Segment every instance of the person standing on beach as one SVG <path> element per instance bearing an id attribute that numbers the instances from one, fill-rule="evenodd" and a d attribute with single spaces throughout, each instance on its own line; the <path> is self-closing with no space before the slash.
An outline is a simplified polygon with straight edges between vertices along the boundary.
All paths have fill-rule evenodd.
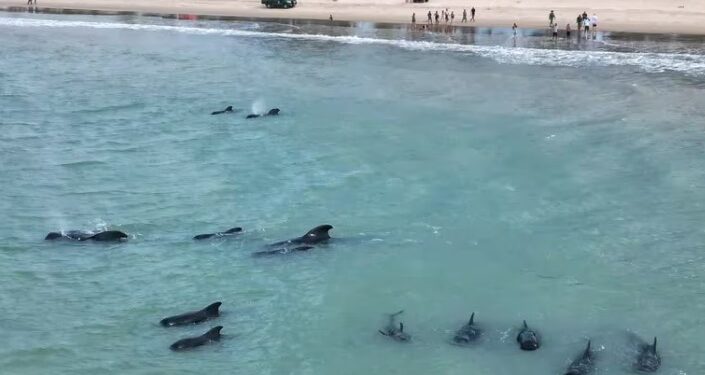
<path id="1" fill-rule="evenodd" d="M 557 22 L 552 25 L 552 30 L 553 40 L 556 41 L 558 40 L 558 26 Z"/>
<path id="2" fill-rule="evenodd" d="M 476 11 L 474 7 L 472 7 L 471 10 L 471 21 L 474 22 L 475 22 L 475 17 Z"/>
<path id="3" fill-rule="evenodd" d="M 445 14 L 445 23 L 448 24 L 449 20 L 449 14 L 447 11 Z"/>
<path id="4" fill-rule="evenodd" d="M 553 10 L 551 10 L 548 17 L 549 19 L 549 27 L 552 27 L 554 25 L 555 15 Z"/>
<path id="5" fill-rule="evenodd" d="M 451 11 L 451 18 L 450 16 L 451 20 L 451 26 L 453 23 L 454 19 L 455 15 L 454 17 L 454 11 Z"/>
<path id="6" fill-rule="evenodd" d="M 28 0 L 27 5 L 32 5 L 33 0 Z"/>
<path id="7" fill-rule="evenodd" d="M 412 22 L 412 27 L 414 27 L 415 29 L 416 24 L 416 20 L 415 13 L 416 12 L 412 13 L 412 19 L 411 24 Z"/>
<path id="8" fill-rule="evenodd" d="M 437 10 L 435 13 L 435 22 L 438 26 L 439 22 L 439 14 Z"/>
<path id="9" fill-rule="evenodd" d="M 596 15 L 597 14 L 593 14 L 593 15 L 591 18 L 592 28 L 593 34 L 595 34 L 597 30 L 598 19 Z"/>
<path id="10" fill-rule="evenodd" d="M 579 14 L 576 20 L 576 29 L 578 34 L 579 34 L 581 29 L 582 23 L 582 16 Z"/>
<path id="11" fill-rule="evenodd" d="M 566 38 L 569 39 L 570 39 L 571 35 L 571 27 L 569 23 L 566 26 Z"/>
<path id="12" fill-rule="evenodd" d="M 428 20 L 427 21 L 428 24 L 432 24 L 432 14 L 430 10 L 429 9 L 427 16 Z"/>
<path id="13" fill-rule="evenodd" d="M 517 31 L 518 27 L 516 23 L 514 23 L 512 27 L 513 33 L 514 38 L 516 38 L 517 34 Z"/>
<path id="14" fill-rule="evenodd" d="M 441 19 L 442 19 L 444 20 L 446 16 L 445 14 L 445 10 L 442 9 L 441 14 Z"/>
<path id="15" fill-rule="evenodd" d="M 465 8 L 463 11 L 463 14 L 461 22 L 466 23 L 467 23 L 467 12 Z"/>
<path id="16" fill-rule="evenodd" d="M 590 25 L 590 21 L 588 18 L 584 18 L 583 21 L 585 37 L 587 40 L 589 36 Z"/>

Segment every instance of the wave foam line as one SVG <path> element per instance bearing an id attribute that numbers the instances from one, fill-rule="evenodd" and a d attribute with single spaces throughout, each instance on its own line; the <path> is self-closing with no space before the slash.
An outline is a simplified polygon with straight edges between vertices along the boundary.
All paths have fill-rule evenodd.
<path id="1" fill-rule="evenodd" d="M 300 34 L 265 32 L 229 29 L 159 25 L 93 22 L 83 21 L 65 21 L 45 19 L 11 18 L 0 18 L 0 26 L 115 29 L 176 32 L 195 35 L 211 35 L 290 39 L 334 42 L 348 44 L 386 45 L 413 51 L 444 51 L 466 53 L 492 59 L 498 63 L 578 67 L 583 66 L 619 66 L 624 65 L 635 66 L 649 72 L 675 71 L 700 76 L 705 74 L 705 55 L 664 53 L 636 53 L 597 51 L 575 51 L 497 46 L 487 46 L 385 39 L 351 36 L 335 36 L 316 34 Z"/>

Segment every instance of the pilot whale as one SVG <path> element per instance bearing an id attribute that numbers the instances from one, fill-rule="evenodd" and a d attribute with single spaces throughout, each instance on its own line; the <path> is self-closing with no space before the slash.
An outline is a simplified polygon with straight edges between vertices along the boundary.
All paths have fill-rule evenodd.
<path id="1" fill-rule="evenodd" d="M 182 314 L 165 318 L 160 321 L 160 324 L 166 327 L 177 326 L 191 324 L 196 324 L 219 316 L 219 308 L 222 303 L 220 302 L 215 302 L 202 309 Z"/>
<path id="2" fill-rule="evenodd" d="M 177 351 L 189 349 L 201 346 L 207 344 L 211 342 L 220 340 L 221 336 L 220 332 L 224 326 L 216 326 L 208 331 L 202 335 L 194 337 L 179 340 L 171 345 L 170 348 L 172 350 Z"/>
<path id="3" fill-rule="evenodd" d="M 84 241 L 90 240 L 103 242 L 128 240 L 128 235 L 123 232 L 114 230 L 104 231 L 95 233 L 91 232 L 75 230 L 60 232 L 51 232 L 46 235 L 45 240 L 59 240 L 63 239 L 67 240 Z"/>

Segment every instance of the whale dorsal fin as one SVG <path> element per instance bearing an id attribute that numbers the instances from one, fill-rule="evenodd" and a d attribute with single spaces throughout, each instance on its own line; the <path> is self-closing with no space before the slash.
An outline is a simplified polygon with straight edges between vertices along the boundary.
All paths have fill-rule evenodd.
<path id="1" fill-rule="evenodd" d="M 207 315 L 212 316 L 218 316 L 219 314 L 219 307 L 220 307 L 222 303 L 218 301 L 218 302 L 213 303 L 204 308 L 203 310 Z"/>
<path id="2" fill-rule="evenodd" d="M 240 227 L 233 227 L 235 228 L 231 228 L 224 232 L 224 233 L 228 233 L 228 234 L 232 233 L 241 232 L 242 230 L 242 228 Z"/>
<path id="3" fill-rule="evenodd" d="M 526 320 L 524 320 L 523 323 L 523 327 L 524 329 L 528 329 L 528 326 Z"/>
<path id="4" fill-rule="evenodd" d="M 657 337 L 654 337 L 654 339 L 653 344 L 651 348 L 653 353 L 656 354 L 657 341 Z"/>
<path id="5" fill-rule="evenodd" d="M 469 320 L 468 325 L 473 325 L 474 323 L 474 318 L 475 314 L 474 311 L 471 315 L 470 319 Z"/>
<path id="6" fill-rule="evenodd" d="M 591 353 L 591 340 L 589 340 L 585 351 L 583 355 L 583 357 L 589 357 Z"/>
<path id="7" fill-rule="evenodd" d="M 204 334 L 205 337 L 211 340 L 216 340 L 220 339 L 221 335 L 220 331 L 222 330 L 223 326 L 216 326 Z"/>
<path id="8" fill-rule="evenodd" d="M 404 327 L 403 322 L 401 322 L 399 323 L 400 331 L 401 332 L 403 333 L 404 329 Z"/>

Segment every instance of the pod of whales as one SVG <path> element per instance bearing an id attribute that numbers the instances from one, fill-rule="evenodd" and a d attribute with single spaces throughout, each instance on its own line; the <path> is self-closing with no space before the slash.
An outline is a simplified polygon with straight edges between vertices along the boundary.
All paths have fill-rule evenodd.
<path id="1" fill-rule="evenodd" d="M 94 241 L 107 242 L 127 240 L 128 235 L 123 232 L 114 230 L 104 231 L 96 233 L 74 230 L 63 232 L 51 232 L 46 235 L 45 240 L 66 240 L 85 241 L 90 240 Z"/>
<path id="2" fill-rule="evenodd" d="M 187 338 L 182 339 L 177 341 L 170 346 L 170 349 L 176 351 L 184 350 L 198 347 L 209 343 L 213 341 L 217 341 L 222 337 L 220 332 L 224 326 L 216 326 L 205 333 L 199 336 Z"/>
<path id="3" fill-rule="evenodd" d="M 189 312 L 182 314 L 165 318 L 160 321 L 160 325 L 167 327 L 201 323 L 202 322 L 219 316 L 219 308 L 222 303 L 218 301 L 211 304 L 201 310 Z"/>
<path id="4" fill-rule="evenodd" d="M 523 326 L 517 337 L 517 341 L 519 344 L 521 349 L 527 351 L 532 351 L 537 350 L 540 346 L 540 340 L 538 334 L 533 330 L 529 328 L 525 320 L 523 322 Z"/>
<path id="5" fill-rule="evenodd" d="M 585 350 L 581 355 L 574 359 L 572 363 L 569 366 L 565 374 L 566 375 L 586 375 L 592 373 L 594 369 L 595 365 L 595 357 L 591 349 L 591 341 L 589 341 Z"/>
<path id="6" fill-rule="evenodd" d="M 280 109 L 278 108 L 272 108 L 274 109 L 270 109 L 267 113 L 263 114 L 250 114 L 246 116 L 246 119 L 258 118 L 260 117 L 271 116 L 275 116 L 279 115 Z"/>
<path id="7" fill-rule="evenodd" d="M 242 231 L 242 227 L 235 227 L 227 230 L 223 232 L 210 233 L 206 234 L 199 234 L 193 237 L 194 240 L 201 240 L 210 238 L 215 237 L 220 237 L 233 235 L 238 233 Z"/>
<path id="8" fill-rule="evenodd" d="M 403 342 L 410 341 L 411 337 L 408 333 L 404 332 L 404 326 L 402 321 L 397 326 L 396 321 L 396 317 L 403 313 L 403 309 L 399 311 L 389 315 L 389 320 L 387 326 L 382 330 L 377 331 L 383 335 L 388 337 L 396 341 Z"/>
<path id="9" fill-rule="evenodd" d="M 660 367 L 661 363 L 661 359 L 658 353 L 656 348 L 657 344 L 657 339 L 658 338 L 654 337 L 653 344 L 641 343 L 638 349 L 638 355 L 633 365 L 634 369 L 641 372 L 654 372 Z"/>
<path id="10" fill-rule="evenodd" d="M 453 340 L 456 344 L 468 344 L 479 339 L 482 334 L 482 330 L 474 325 L 474 319 L 475 313 L 473 312 L 468 322 L 459 329 L 454 335 Z"/>

